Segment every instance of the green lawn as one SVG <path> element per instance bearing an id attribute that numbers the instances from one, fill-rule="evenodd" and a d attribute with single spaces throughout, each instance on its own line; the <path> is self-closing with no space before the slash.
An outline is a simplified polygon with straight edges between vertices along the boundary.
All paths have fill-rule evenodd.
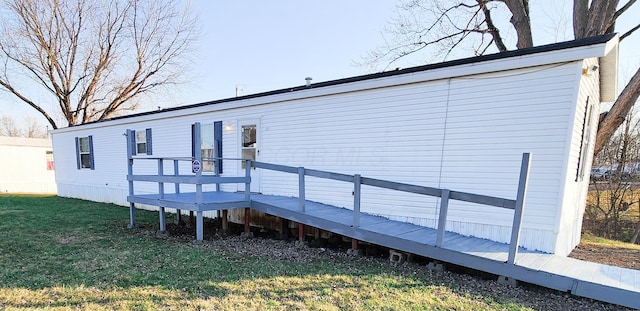
<path id="1" fill-rule="evenodd" d="M 162 239 L 155 236 L 157 228 L 157 213 L 137 211 L 138 229 L 127 229 L 128 209 L 112 205 L 48 196 L 0 195 L 0 310 L 65 310 L 69 309 L 106 310 L 204 309 L 221 310 L 269 309 L 356 310 L 479 310 L 530 310 L 508 297 L 480 295 L 459 290 L 460 284 L 446 283 L 435 274 L 410 272 L 380 261 L 339 259 L 323 256 L 311 262 L 294 263 L 287 261 L 241 255 L 228 251 L 214 251 L 204 245 L 194 244 L 185 239 Z"/>

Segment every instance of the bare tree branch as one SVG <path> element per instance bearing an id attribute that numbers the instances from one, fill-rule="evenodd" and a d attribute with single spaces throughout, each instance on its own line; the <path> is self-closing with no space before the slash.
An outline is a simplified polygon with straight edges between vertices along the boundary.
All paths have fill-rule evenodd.
<path id="1" fill-rule="evenodd" d="M 493 41 L 500 52 L 503 52 L 508 50 L 499 32 L 498 28 L 494 25 L 489 8 L 488 9 L 486 5 L 486 1 L 482 0 L 479 0 L 479 4 L 484 14 L 485 18 L 485 22 L 487 25 L 487 31 L 493 36 Z"/>
<path id="2" fill-rule="evenodd" d="M 632 34 L 639 29 L 640 29 L 640 24 L 637 25 L 628 31 L 624 33 L 624 34 L 620 36 L 620 41 L 621 41 Z"/>
<path id="3" fill-rule="evenodd" d="M 621 7 L 621 8 L 617 10 L 613 16 L 614 21 L 615 20 L 619 17 L 631 7 L 634 5 L 637 0 L 630 0 L 625 4 Z"/>
<path id="4" fill-rule="evenodd" d="M 493 22 L 491 10 L 505 10 L 505 6 L 489 6 L 491 2 L 502 3 L 502 0 L 450 0 L 434 2 L 426 0 L 413 0 L 404 2 L 398 6 L 399 16 L 394 19 L 392 27 L 387 29 L 392 39 L 385 42 L 385 45 L 369 53 L 364 64 L 372 64 L 380 62 L 386 63 L 385 70 L 398 60 L 410 55 L 427 50 L 434 52 L 445 60 L 452 51 L 463 45 L 467 48 L 471 48 L 477 54 L 485 53 L 490 47 L 494 46 L 503 51 L 508 49 L 502 38 L 499 30 Z"/>

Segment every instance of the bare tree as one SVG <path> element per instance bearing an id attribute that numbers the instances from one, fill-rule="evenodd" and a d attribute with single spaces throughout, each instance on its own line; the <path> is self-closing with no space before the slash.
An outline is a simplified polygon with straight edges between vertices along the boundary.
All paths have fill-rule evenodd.
<path id="1" fill-rule="evenodd" d="M 47 127 L 41 124 L 33 117 L 28 116 L 24 118 L 24 123 L 26 126 L 23 131 L 22 136 L 30 138 L 46 138 L 48 135 L 47 131 Z"/>
<path id="2" fill-rule="evenodd" d="M 3 136 L 16 137 L 20 136 L 20 131 L 18 127 L 16 125 L 14 120 L 11 116 L 7 115 L 4 115 L 0 116 L 0 136 Z"/>
<path id="3" fill-rule="evenodd" d="M 141 96 L 159 87 L 178 83 L 186 65 L 185 58 L 197 36 L 197 24 L 182 0 L 74 0 L 70 1 L 48 0 L 3 0 L 0 19 L 0 87 L 42 114 L 54 129 L 64 125 L 74 125 L 109 118 L 137 108 Z M 50 101 L 39 101 L 44 93 Z M 58 124 L 55 118 L 61 118 L 65 124 Z"/>
<path id="4" fill-rule="evenodd" d="M 377 63 L 386 63 L 388 67 L 400 59 L 429 48 L 438 56 L 446 58 L 455 49 L 469 49 L 476 55 L 484 54 L 493 46 L 499 51 L 505 51 L 509 49 L 504 32 L 515 30 L 516 43 L 514 48 L 519 49 L 534 46 L 528 0 L 444 0 L 440 1 L 420 0 L 407 0 L 398 6 L 401 13 L 393 22 L 388 31 L 391 37 L 386 44 L 371 52 L 365 61 L 370 64 Z M 635 4 L 637 0 L 629 0 L 619 7 L 619 0 L 573 0 L 573 31 L 576 39 L 600 35 L 614 32 L 616 20 Z M 609 112 L 601 118 L 595 144 L 595 154 L 599 153 L 623 122 L 640 95 L 640 68 L 623 90 Z M 510 14 L 510 28 L 498 28 L 494 15 Z M 640 24 L 623 32 L 619 39 L 624 40 L 640 28 Z"/>
<path id="5" fill-rule="evenodd" d="M 39 123 L 38 123 L 36 119 L 28 116 L 24 119 L 26 127 L 22 128 L 16 124 L 15 120 L 11 116 L 7 115 L 0 115 L 0 136 L 18 137 L 37 138 L 47 138 L 47 127 Z"/>
<path id="6" fill-rule="evenodd" d="M 594 160 L 594 164 L 602 171 L 597 174 L 592 174 L 589 196 L 586 207 L 583 229 L 599 236 L 636 243 L 640 228 L 640 190 L 637 183 L 640 178 L 640 125 L 637 118 L 633 119 L 631 112 L 627 117 L 623 125 L 608 142 Z"/>

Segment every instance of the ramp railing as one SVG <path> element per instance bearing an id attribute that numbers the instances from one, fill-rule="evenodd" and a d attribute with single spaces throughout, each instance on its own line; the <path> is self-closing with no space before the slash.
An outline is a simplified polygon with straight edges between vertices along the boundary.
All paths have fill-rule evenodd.
<path id="1" fill-rule="evenodd" d="M 527 186 L 531 159 L 530 153 L 523 153 L 522 158 L 516 199 L 511 199 L 482 195 L 459 191 L 422 186 L 364 177 L 358 174 L 352 175 L 309 169 L 302 167 L 294 167 L 247 160 L 255 168 L 294 174 L 298 174 L 298 184 L 299 212 L 305 212 L 305 177 L 308 176 L 345 182 L 353 183 L 354 194 L 353 209 L 353 227 L 358 228 L 360 224 L 361 189 L 362 185 L 441 198 L 437 224 L 436 247 L 443 247 L 446 228 L 449 200 L 455 200 L 514 210 L 509 253 L 507 263 L 515 264 L 518 248 Z"/>
<path id="2" fill-rule="evenodd" d="M 354 228 L 360 227 L 361 205 L 362 194 L 361 189 L 362 185 L 440 198 L 439 214 L 437 221 L 435 246 L 443 247 L 448 213 L 449 201 L 455 200 L 508 209 L 514 211 L 507 264 L 515 264 L 518 248 L 531 160 L 531 153 L 523 153 L 522 158 L 517 191 L 515 199 L 502 198 L 446 189 L 422 186 L 364 177 L 359 174 L 351 175 L 305 168 L 258 162 L 251 159 L 211 158 L 203 158 L 201 154 L 199 136 L 200 125 L 196 122 L 194 138 L 195 151 L 193 157 L 172 158 L 168 157 L 133 157 L 132 146 L 127 142 L 129 197 L 134 196 L 134 181 L 149 182 L 154 182 L 158 184 L 158 191 L 160 199 L 164 199 L 165 183 L 174 183 L 175 193 L 181 193 L 180 184 L 195 184 L 195 202 L 196 206 L 203 203 L 203 184 L 216 184 L 216 191 L 220 191 L 220 184 L 227 183 L 244 184 L 245 201 L 250 202 L 251 192 L 251 169 L 253 168 L 294 174 L 298 175 L 298 212 L 305 213 L 305 194 L 306 176 L 339 181 L 353 184 L 353 220 L 352 224 Z M 202 175 L 202 161 L 213 161 L 219 163 L 223 160 L 246 161 L 244 176 L 230 177 L 220 176 L 218 166 L 214 165 L 215 169 L 212 175 Z M 157 174 L 149 175 L 133 174 L 133 160 L 150 160 L 157 161 Z M 191 174 L 180 174 L 179 167 L 179 161 L 191 161 Z M 173 174 L 164 174 L 164 161 L 173 161 Z M 134 226 L 134 204 L 130 202 L 130 226 Z M 161 222 L 164 218 L 164 207 L 160 206 Z M 202 211 L 198 211 L 198 221 L 202 221 Z M 127 129 L 127 138 L 132 132 Z M 161 229 L 165 224 L 161 223 Z"/>

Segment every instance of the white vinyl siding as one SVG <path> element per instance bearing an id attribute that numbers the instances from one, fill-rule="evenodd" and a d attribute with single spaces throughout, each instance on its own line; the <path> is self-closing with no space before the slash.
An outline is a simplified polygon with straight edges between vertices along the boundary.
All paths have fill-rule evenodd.
<path id="1" fill-rule="evenodd" d="M 48 166 L 52 149 L 50 140 L 38 138 L 6 137 L 0 136 L 0 193 L 56 193 L 55 174 L 53 170 L 49 169 L 54 165 Z M 72 153 L 69 153 L 73 160 L 75 160 Z"/>
<path id="2" fill-rule="evenodd" d="M 591 133 L 583 133 L 583 127 L 587 98 L 594 113 L 591 114 L 591 124 L 597 124 L 599 116 L 600 102 L 599 84 L 600 77 L 599 72 L 593 72 L 589 75 L 581 75 L 582 68 L 588 68 L 599 64 L 597 58 L 590 58 L 578 64 L 575 69 L 582 77 L 576 87 L 577 91 L 576 109 L 573 126 L 570 130 L 571 142 L 568 146 L 569 150 L 567 166 L 567 174 L 564 180 L 564 191 L 559 198 L 558 204 L 560 208 L 556 210 L 556 220 L 554 230 L 558 235 L 558 243 L 555 247 L 554 252 L 560 254 L 567 254 L 579 243 L 581 234 L 582 222 L 589 184 L 589 172 L 592 164 L 597 126 L 591 126 Z M 579 164 L 584 166 L 586 176 L 582 179 L 575 180 L 576 172 L 579 168 L 578 164 L 583 158 L 580 144 L 583 136 L 590 136 L 591 142 L 584 141 L 588 148 L 586 152 L 586 162 Z"/>
<path id="3" fill-rule="evenodd" d="M 122 134 L 128 128 L 154 128 L 154 157 L 191 157 L 191 123 L 223 121 L 224 158 L 240 158 L 240 120 L 260 120 L 260 161 L 322 170 L 495 196 L 515 199 L 522 153 L 531 152 L 533 157 L 521 243 L 525 247 L 551 252 L 555 251 L 556 228 L 567 164 L 574 165 L 568 158 L 567 145 L 576 138 L 568 134 L 568 125 L 582 116 L 576 109 L 576 88 L 581 78 L 575 70 L 581 61 L 419 82 L 401 83 L 403 77 L 391 77 L 386 87 L 358 90 L 358 84 L 384 84 L 384 79 L 354 83 L 353 92 L 345 85 L 336 86 L 340 93 L 288 99 L 285 95 L 243 100 L 233 109 L 226 103 L 208 106 L 209 112 L 200 107 L 184 110 L 181 115 L 167 114 L 118 120 L 113 125 L 105 124 L 59 132 L 54 135 L 55 150 L 64 150 L 69 138 L 90 130 L 95 140 L 95 161 L 102 164 L 93 172 L 82 170 L 68 170 L 69 161 L 56 155 L 56 164 L 64 174 L 58 180 L 63 196 L 72 196 L 126 205 L 126 154 Z M 364 186 L 362 190 L 362 211 L 416 224 L 434 226 L 439 201 L 434 198 L 382 190 Z M 447 230 L 504 242 L 508 241 L 513 211 L 451 201 Z M 349 208 L 353 205 L 352 184 L 307 177 L 306 199 Z M 261 170 L 258 192 L 297 197 L 297 175 Z M 137 161 L 133 173 L 156 173 L 156 163 Z M 241 164 L 237 161 L 224 161 L 224 176 L 236 176 Z M 136 193 L 156 192 L 157 183 L 136 183 Z M 236 185 L 223 185 L 222 191 L 236 191 Z M 181 172 L 190 172 L 189 163 L 181 162 Z M 172 163 L 165 163 L 164 172 L 173 172 Z M 173 185 L 166 185 L 165 192 L 173 192 Z M 193 187 L 182 186 L 182 191 L 193 191 Z M 575 176 L 575 168 L 567 170 Z M 408 75 L 407 82 L 416 78 Z"/>

